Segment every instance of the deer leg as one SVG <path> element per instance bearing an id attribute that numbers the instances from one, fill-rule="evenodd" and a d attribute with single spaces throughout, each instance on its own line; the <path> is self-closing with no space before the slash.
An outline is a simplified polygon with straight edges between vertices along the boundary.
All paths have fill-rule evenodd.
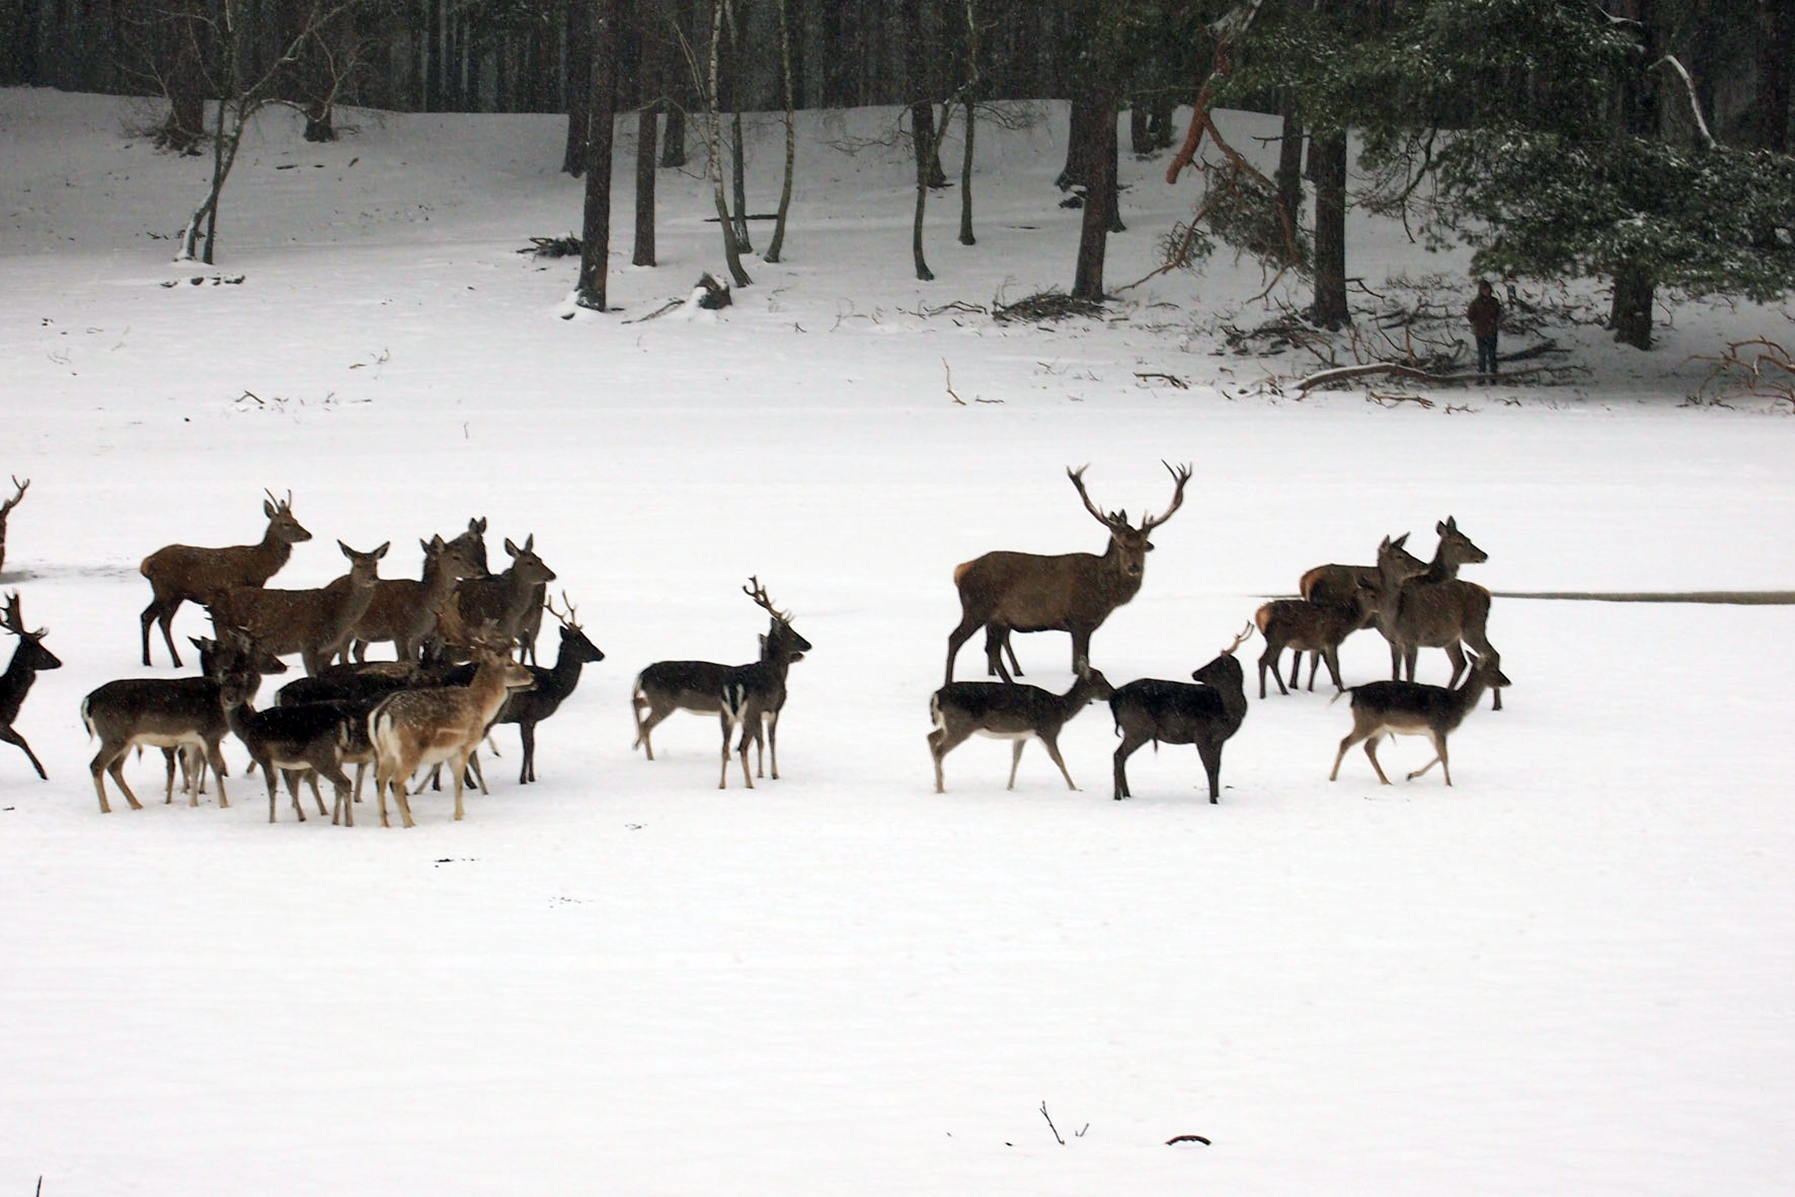
<path id="1" fill-rule="evenodd" d="M 952 631 L 949 637 L 944 684 L 952 684 L 954 664 L 959 651 L 975 630 L 981 626 L 982 621 L 975 619 L 969 614 L 964 614 L 961 624 Z"/>
<path id="2" fill-rule="evenodd" d="M 748 766 L 748 746 L 751 735 L 748 722 L 745 717 L 742 721 L 742 731 L 738 746 L 738 752 L 745 785 L 750 789 L 754 788 L 753 779 Z"/>
<path id="3" fill-rule="evenodd" d="M 262 769 L 266 779 L 269 801 L 269 820 L 271 824 L 277 822 L 278 785 L 274 770 L 269 766 Z M 304 818 L 302 809 L 299 817 Z"/>
<path id="4" fill-rule="evenodd" d="M 1207 775 L 1209 791 L 1209 800 L 1211 804 L 1218 804 L 1220 785 L 1219 781 L 1222 749 L 1222 744 L 1204 739 L 1198 741 L 1196 745 Z"/>
<path id="5" fill-rule="evenodd" d="M 1013 647 L 1013 641 L 1010 634 L 1011 629 L 1006 629 L 1002 646 L 1007 656 L 1011 670 L 1015 676 L 1020 677 L 1023 673 Z"/>
<path id="6" fill-rule="evenodd" d="M 1089 667 L 1089 643 L 1093 629 L 1083 628 L 1071 631 L 1072 643 L 1072 673 L 1082 675 Z"/>
<path id="7" fill-rule="evenodd" d="M 402 818 L 402 827 L 411 828 L 415 826 L 409 807 L 407 784 L 408 777 L 395 775 L 392 782 L 395 800 Z"/>
<path id="8" fill-rule="evenodd" d="M 1326 663 L 1337 692 L 1345 692 L 1341 677 L 1338 659 L 1338 647 L 1337 645 L 1326 650 L 1322 658 Z M 1309 690 L 1313 691 L 1315 678 L 1315 673 L 1312 668 Z"/>
<path id="9" fill-rule="evenodd" d="M 519 723 L 520 740 L 522 747 L 522 761 L 520 769 L 520 786 L 534 781 L 533 757 L 535 744 L 534 723 Z"/>
<path id="10" fill-rule="evenodd" d="M 1040 738 L 1050 758 L 1060 770 L 1067 783 L 1070 790 L 1077 792 L 1078 788 L 1073 781 L 1057 747 L 1056 737 L 1052 738 L 1041 736 Z M 1017 741 L 1019 746 L 1026 741 Z"/>
<path id="11" fill-rule="evenodd" d="M 1390 650 L 1392 670 L 1392 680 L 1403 680 L 1401 671 L 1403 655 L 1401 648 L 1393 639 L 1390 643 Z"/>
<path id="12" fill-rule="evenodd" d="M 1113 756 L 1114 772 L 1114 791 L 1113 798 L 1118 801 L 1131 797 L 1125 771 L 1125 761 L 1146 741 L 1146 737 L 1125 736 L 1122 743 L 1116 750 Z"/>
<path id="13" fill-rule="evenodd" d="M 672 712 L 656 710 L 649 706 L 649 717 L 644 721 L 642 714 L 644 707 L 649 705 L 644 697 L 637 696 L 632 698 L 632 708 L 635 718 L 638 734 L 633 748 L 640 747 L 645 750 L 647 760 L 652 761 L 654 757 L 650 740 L 650 733 Z"/>
<path id="14" fill-rule="evenodd" d="M 48 779 L 44 768 L 23 737 L 13 728 L 9 725 L 0 725 L 0 741 L 16 744 L 26 755 L 35 769 L 40 779 Z"/>
<path id="15" fill-rule="evenodd" d="M 766 743 L 765 732 L 765 714 L 758 714 L 754 721 L 753 730 L 753 738 L 755 746 L 756 764 L 756 777 L 765 778 L 764 761 Z"/>
<path id="16" fill-rule="evenodd" d="M 1264 701 L 1267 693 L 1265 679 L 1268 666 L 1278 683 L 1281 694 L 1287 694 L 1279 669 L 1277 659 L 1283 651 L 1283 645 L 1275 645 L 1268 641 L 1266 648 L 1258 660 L 1258 671 L 1260 698 Z M 1301 655 L 1298 651 L 1294 672 L 1300 675 Z"/>
<path id="17" fill-rule="evenodd" d="M 317 805 L 321 817 L 328 812 L 325 804 L 322 799 L 318 782 L 319 770 L 314 768 L 305 775 Z M 343 782 L 347 782 L 346 776 Z"/>
<path id="18" fill-rule="evenodd" d="M 1441 765 L 1447 787 L 1451 784 L 1445 735 L 1430 729 L 1429 736 L 1436 752 L 1435 758 L 1419 769 L 1411 772 L 1407 776 L 1408 781 L 1424 776 L 1436 763 Z"/>
<path id="19" fill-rule="evenodd" d="M 464 776 L 469 766 L 469 762 L 472 752 L 461 754 L 453 762 L 455 766 L 454 775 L 454 794 L 455 804 L 454 817 L 455 821 L 461 821 L 464 816 L 463 799 L 464 785 Z"/>
<path id="20" fill-rule="evenodd" d="M 1322 650 L 1313 650 L 1311 654 L 1308 692 L 1313 693 L 1317 676 L 1321 665 L 1324 660 L 1328 662 L 1331 671 L 1334 675 L 1338 687 L 1338 679 L 1337 668 L 1328 653 Z"/>
<path id="21" fill-rule="evenodd" d="M 1382 784 L 1387 785 L 1391 784 L 1381 767 L 1376 756 L 1376 747 L 1382 735 L 1374 733 L 1364 742 L 1364 750 L 1371 762 Z"/>
<path id="22" fill-rule="evenodd" d="M 469 776 L 477 783 L 482 795 L 489 795 L 489 791 L 483 779 L 483 774 L 478 757 L 477 748 L 470 751 L 463 767 L 463 779 Z"/>
<path id="23" fill-rule="evenodd" d="M 1007 787 L 1008 790 L 1013 790 L 1021 755 L 1027 742 L 1026 738 L 1018 738 L 1013 743 L 1013 749 L 1012 766 Z"/>
<path id="24" fill-rule="evenodd" d="M 1412 682 L 1416 681 L 1416 672 L 1418 660 L 1419 645 L 1410 645 L 1403 652 L 1403 662 L 1407 681 Z"/>
<path id="25" fill-rule="evenodd" d="M 227 797 L 224 779 L 228 773 L 219 742 L 208 742 L 205 749 L 205 755 L 209 763 L 217 785 L 220 808 L 228 808 L 230 804 Z"/>
<path id="26" fill-rule="evenodd" d="M 721 771 L 719 789 L 726 789 L 728 773 L 731 758 L 730 743 L 733 730 L 733 722 L 726 708 L 720 715 L 720 723 L 722 735 L 721 764 Z"/>
<path id="27" fill-rule="evenodd" d="M 779 777 L 777 766 L 776 734 L 779 717 L 779 711 L 775 710 L 770 713 L 766 723 L 766 730 L 771 768 L 771 775 L 776 781 Z"/>
<path id="28" fill-rule="evenodd" d="M 1460 678 L 1466 668 L 1466 657 L 1459 641 L 1455 641 L 1443 646 L 1452 667 L 1451 675 L 1448 684 L 1448 688 L 1456 688 Z"/>
<path id="29" fill-rule="evenodd" d="M 1338 771 L 1344 757 L 1351 747 L 1370 737 L 1366 750 L 1381 779 L 1383 775 L 1377 764 L 1373 749 L 1377 734 L 1373 728 L 1362 727 L 1356 721 L 1352 732 L 1342 739 L 1329 781 L 1337 780 Z M 1386 778 L 1383 784 L 1389 784 Z"/>

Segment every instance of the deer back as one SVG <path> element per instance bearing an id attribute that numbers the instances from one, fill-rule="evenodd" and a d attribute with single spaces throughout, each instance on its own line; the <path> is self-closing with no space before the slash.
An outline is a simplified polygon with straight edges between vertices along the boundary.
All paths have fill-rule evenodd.
<path id="1" fill-rule="evenodd" d="M 489 620 L 496 623 L 500 637 L 515 640 L 533 599 L 539 604 L 543 593 L 536 588 L 556 579 L 556 574 L 533 552 L 533 534 L 521 548 L 507 538 L 504 548 L 513 559 L 512 565 L 496 577 L 472 578 L 462 583 L 456 592 L 455 613 L 462 628 L 472 629 Z"/>
<path id="2" fill-rule="evenodd" d="M 386 554 L 387 543 L 369 553 L 359 553 L 340 541 L 339 547 L 351 563 L 351 570 L 321 588 L 301 590 L 279 590 L 240 586 L 215 596 L 209 607 L 216 626 L 241 628 L 256 643 L 274 654 L 315 653 L 333 648 L 343 641 L 372 598 L 378 560 Z"/>
<path id="3" fill-rule="evenodd" d="M 481 651 L 475 673 L 468 685 L 405 690 L 392 694 L 373 708 L 368 723 L 371 740 L 382 761 L 397 764 L 399 774 L 408 774 L 421 765 L 435 763 L 476 745 L 512 690 L 530 687 L 534 680 L 527 667 L 490 651 Z"/>
<path id="4" fill-rule="evenodd" d="M 1092 669 L 1077 679 L 1068 691 L 1060 695 L 1040 687 L 1025 684 L 975 681 L 950 683 L 937 690 L 931 698 L 931 715 L 937 726 L 1001 737 L 1035 735 L 1053 741 L 1062 727 L 1094 700 L 1112 697 L 1115 692 L 1100 672 Z"/>
<path id="5" fill-rule="evenodd" d="M 1355 723 L 1362 728 L 1375 726 L 1389 732 L 1406 733 L 1447 733 L 1455 729 L 1475 706 L 1486 689 L 1511 685 L 1495 657 L 1486 655 L 1477 659 L 1465 681 L 1457 689 L 1405 681 L 1378 681 L 1350 688 Z"/>
<path id="6" fill-rule="evenodd" d="M 265 501 L 263 510 L 269 521 L 263 540 L 253 545 L 208 548 L 174 544 L 161 548 L 140 563 L 140 571 L 159 592 L 203 602 L 236 587 L 260 587 L 289 561 L 293 544 L 311 539 L 312 534 L 294 519 L 289 502 Z"/>
<path id="7" fill-rule="evenodd" d="M 425 555 L 421 579 L 380 579 L 375 584 L 367 606 L 350 633 L 353 639 L 370 643 L 391 641 L 404 646 L 416 645 L 435 628 L 440 610 L 449 602 L 459 580 L 481 576 L 482 567 L 463 537 L 445 543 L 439 535 L 428 542 L 419 541 Z"/>

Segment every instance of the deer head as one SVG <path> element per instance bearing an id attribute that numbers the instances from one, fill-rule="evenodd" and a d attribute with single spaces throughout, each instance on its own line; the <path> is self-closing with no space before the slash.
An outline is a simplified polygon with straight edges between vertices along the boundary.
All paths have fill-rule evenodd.
<path id="1" fill-rule="evenodd" d="M 1138 528 L 1131 524 L 1125 510 L 1105 514 L 1092 501 L 1083 482 L 1084 465 L 1075 470 L 1068 467 L 1067 473 L 1089 513 L 1111 533 L 1111 551 L 1119 556 L 1123 574 L 1133 578 L 1139 578 L 1144 570 L 1144 555 L 1154 548 L 1148 538 L 1153 529 L 1170 519 L 1182 504 L 1185 487 L 1192 474 L 1192 466 L 1173 467 L 1162 461 L 1174 478 L 1175 490 L 1170 504 L 1162 515 L 1143 517 Z"/>
<path id="2" fill-rule="evenodd" d="M 276 538 L 288 544 L 300 543 L 312 539 L 312 534 L 299 523 L 291 512 L 292 495 L 290 489 L 284 500 L 277 497 L 270 491 L 265 489 L 264 513 L 270 521 L 270 530 Z"/>
<path id="3" fill-rule="evenodd" d="M 20 593 L 15 591 L 8 595 L 0 626 L 20 638 L 20 644 L 14 659 L 22 658 L 24 665 L 33 670 L 41 671 L 59 668 L 62 662 L 41 644 L 47 633 L 47 627 L 27 632 L 23 622 Z"/>
<path id="4" fill-rule="evenodd" d="M 757 576 L 751 576 L 749 585 L 743 587 L 743 591 L 771 616 L 772 622 L 768 634 L 761 638 L 763 653 L 782 656 L 791 661 L 801 660 L 803 653 L 814 647 L 791 626 L 791 613 L 777 610 Z"/>

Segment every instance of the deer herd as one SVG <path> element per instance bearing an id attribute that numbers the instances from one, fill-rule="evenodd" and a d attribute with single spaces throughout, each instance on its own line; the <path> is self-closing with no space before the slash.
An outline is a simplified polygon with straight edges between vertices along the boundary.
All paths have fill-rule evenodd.
<path id="1" fill-rule="evenodd" d="M 177 772 L 190 805 L 197 805 L 208 775 L 226 807 L 224 739 L 234 734 L 264 777 L 271 823 L 277 819 L 281 781 L 297 818 L 306 819 L 302 786 L 331 821 L 352 825 L 365 774 L 372 767 L 382 827 L 392 800 L 405 827 L 414 825 L 409 799 L 422 772 L 448 766 L 458 821 L 468 778 L 487 793 L 477 751 L 497 723 L 517 724 L 523 748 L 519 784 L 535 781 L 535 729 L 575 690 L 583 666 L 605 659 L 579 625 L 571 601 L 558 610 L 546 591 L 557 575 L 535 554 L 533 537 L 503 543 L 511 565 L 496 575 L 489 571 L 482 518 L 453 538 L 424 540 L 421 578 L 383 579 L 377 573 L 389 543 L 364 552 L 338 541 L 348 571 L 322 587 L 290 590 L 266 586 L 311 533 L 294 518 L 291 499 L 267 494 L 266 531 L 257 544 L 220 548 L 168 545 L 141 561 L 153 597 L 141 614 L 142 663 L 151 665 L 151 625 L 158 625 L 173 664 L 183 665 L 170 625 L 186 601 L 208 609 L 214 636 L 190 641 L 199 654 L 199 676 L 121 679 L 100 685 L 81 701 L 80 718 L 99 748 L 90 767 L 101 811 L 108 812 L 107 775 L 132 808 L 142 807 L 122 773 L 132 748 L 163 750 L 166 802 L 173 801 Z M 1114 799 L 1131 797 L 1125 763 L 1148 742 L 1195 745 L 1207 775 L 1209 801 L 1219 802 L 1222 748 L 1247 715 L 1244 670 L 1234 654 L 1256 630 L 1266 645 L 1258 661 L 1259 698 L 1265 700 L 1267 669 L 1283 695 L 1298 684 L 1303 653 L 1310 654 L 1309 691 L 1325 663 L 1338 696 L 1349 695 L 1353 727 L 1340 742 L 1330 781 L 1352 745 L 1362 744 L 1380 783 L 1389 784 L 1375 752 L 1382 736 L 1427 735 L 1436 762 L 1451 785 L 1446 739 L 1488 689 L 1498 710 L 1507 679 L 1486 634 L 1491 592 L 1456 576 L 1460 567 L 1488 559 L 1450 517 L 1437 525 L 1438 544 L 1430 561 L 1409 554 L 1405 536 L 1383 539 L 1373 565 L 1321 565 L 1301 576 L 1300 598 L 1266 601 L 1229 645 L 1185 682 L 1143 678 L 1115 687 L 1090 662 L 1091 635 L 1141 588 L 1151 533 L 1180 510 L 1192 469 L 1167 465 L 1175 485 L 1167 509 L 1134 522 L 1091 501 L 1080 469 L 1066 471 L 1081 501 L 1110 537 L 1102 554 L 991 551 L 954 569 L 963 616 L 948 638 L 945 682 L 930 698 L 929 748 L 940 793 L 946 754 L 975 734 L 1012 741 L 1011 789 L 1025 744 L 1038 738 L 1070 788 L 1077 789 L 1058 747 L 1061 728 L 1094 700 L 1108 701 L 1120 743 L 1113 755 Z M 770 617 L 757 660 L 736 666 L 696 660 L 658 661 L 641 670 L 630 687 L 637 746 L 653 761 L 652 731 L 677 710 L 714 715 L 721 730 L 721 789 L 728 786 L 733 738 L 744 784 L 778 773 L 777 733 L 790 667 L 813 648 L 755 576 L 742 591 Z M 17 591 L 6 600 L 3 626 L 20 642 L 0 682 L 0 739 L 20 746 L 41 778 L 45 769 L 12 725 L 37 673 L 62 664 L 43 644 L 46 630 L 27 631 Z M 1062 694 L 1021 682 L 1012 633 L 1068 632 L 1074 683 Z M 1376 628 L 1390 644 L 1392 680 L 1344 687 L 1337 652 L 1348 635 Z M 990 681 L 954 681 L 958 650 L 981 629 Z M 1453 670 L 1445 688 L 1414 681 L 1422 647 L 1444 648 Z M 557 662 L 548 669 L 536 664 L 536 641 L 545 611 L 561 625 Z M 285 673 L 295 655 L 307 674 L 280 687 L 271 706 L 255 706 L 263 677 Z M 392 644 L 395 659 L 369 661 L 368 647 Z M 335 803 L 326 808 L 318 779 L 331 783 Z M 1279 665 L 1290 649 L 1289 687 Z"/>

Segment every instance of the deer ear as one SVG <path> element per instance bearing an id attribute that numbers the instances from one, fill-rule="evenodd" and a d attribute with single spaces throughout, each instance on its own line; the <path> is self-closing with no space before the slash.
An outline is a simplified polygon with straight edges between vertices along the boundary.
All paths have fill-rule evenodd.
<path id="1" fill-rule="evenodd" d="M 513 541 L 508 537 L 504 542 L 504 546 L 505 550 L 510 556 L 515 557 L 519 555 L 520 551 Z"/>
<path id="2" fill-rule="evenodd" d="M 381 544 L 377 549 L 373 551 L 372 555 L 376 560 L 384 558 L 390 546 L 390 541 Z"/>
<path id="3" fill-rule="evenodd" d="M 345 543 L 339 539 L 337 542 L 342 553 L 346 557 L 353 558 L 354 551 Z"/>
<path id="4" fill-rule="evenodd" d="M 524 551 L 533 551 L 533 533 L 526 538 L 524 546 Z"/>
<path id="5" fill-rule="evenodd" d="M 481 517 L 477 519 L 470 518 L 468 526 L 469 531 L 483 535 L 487 529 L 488 523 L 486 517 Z"/>
<path id="6" fill-rule="evenodd" d="M 276 509 L 271 501 L 264 500 L 264 512 L 267 517 L 272 518 L 276 515 Z"/>
<path id="7" fill-rule="evenodd" d="M 1405 532 L 1403 535 L 1390 542 L 1393 548 L 1403 548 L 1410 534 Z"/>

